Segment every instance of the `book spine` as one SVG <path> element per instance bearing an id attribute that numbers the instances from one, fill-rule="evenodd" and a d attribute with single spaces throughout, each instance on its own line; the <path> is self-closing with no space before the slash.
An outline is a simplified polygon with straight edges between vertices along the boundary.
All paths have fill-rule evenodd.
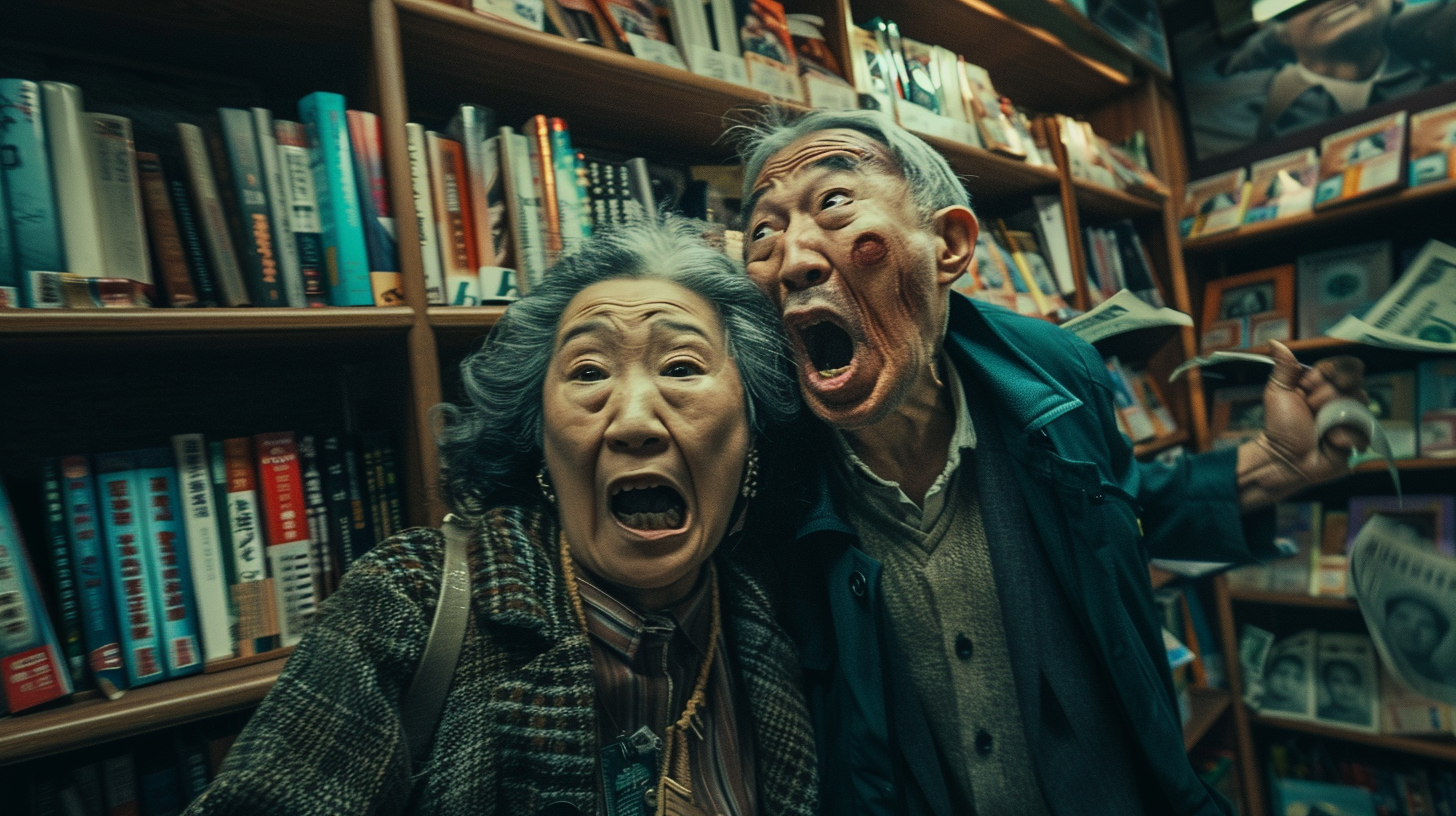
<path id="1" fill-rule="evenodd" d="M 152 287 L 153 281 L 143 219 L 140 189 L 137 182 L 136 163 L 131 120 L 120 116 L 92 113 L 89 117 L 93 131 L 92 143 L 95 150 L 96 185 L 101 227 L 103 231 L 102 244 L 106 253 L 107 277 L 125 278 Z"/>
<path id="2" fill-rule="evenodd" d="M 185 165 L 178 159 L 162 154 L 160 161 L 165 185 L 193 292 L 196 298 L 194 305 L 211 307 L 219 304 L 218 296 L 209 264 L 201 227 L 187 190 Z"/>
<path id="3" fill-rule="evenodd" d="M 69 545 L 78 580 L 80 608 L 88 667 L 97 686 L 109 699 L 127 687 L 113 596 L 113 583 L 109 578 L 108 559 L 103 547 L 100 513 L 91 463 L 85 456 L 68 456 L 60 460 Z"/>
<path id="4" fill-rule="evenodd" d="M 220 303 L 225 306 L 240 306 L 251 305 L 239 260 L 234 247 L 213 168 L 210 162 L 205 138 L 201 128 L 190 123 L 177 123 L 177 129 L 186 168 L 187 181 L 204 244 L 207 250 L 208 265 L 213 275 Z"/>
<path id="5" fill-rule="evenodd" d="M 311 555 L 315 597 L 321 601 L 332 591 L 335 568 L 332 557 L 332 539 L 328 516 L 328 506 L 325 493 L 324 466 L 319 448 L 319 437 L 314 434 L 303 434 L 298 437 L 299 463 L 302 477 Z"/>
<path id="6" fill-rule="evenodd" d="M 5 490 L 0 485 L 0 623 L 0 680 L 7 708 L 12 713 L 57 699 L 71 693 L 72 685 L 44 604 L 34 571 L 27 555 L 23 539 Z"/>
<path id="7" fill-rule="evenodd" d="M 344 98 L 338 94 L 316 91 L 299 102 L 299 112 L 310 138 L 311 158 L 325 249 L 325 262 L 332 306 L 373 306 L 369 264 L 346 118 Z"/>
<path id="8" fill-rule="evenodd" d="M 42 82 L 42 105 L 66 259 L 65 272 L 86 277 L 109 277 L 109 271 L 102 239 L 103 233 L 96 180 L 97 175 L 93 128 L 82 108 L 82 96 L 79 87 L 68 83 Z"/>
<path id="9" fill-rule="evenodd" d="M 625 163 L 611 163 L 611 167 L 614 175 L 614 198 L 617 203 L 617 211 L 616 216 L 621 224 L 626 224 L 641 219 L 645 214 L 641 201 L 632 194 L 631 172 Z"/>
<path id="10" fill-rule="evenodd" d="M 549 119 L 550 127 L 550 146 L 560 222 L 562 249 L 564 253 L 573 253 L 590 234 L 590 227 L 584 216 L 584 205 L 579 196 L 576 168 L 576 155 L 565 121 L 557 116 Z"/>
<path id="11" fill-rule="evenodd" d="M 137 816 L 141 813 L 135 762 L 132 754 L 128 751 L 101 760 L 104 784 L 106 812 L 107 816 Z"/>
<path id="12" fill-rule="evenodd" d="M 66 508 L 59 460 L 51 458 L 44 461 L 42 469 L 43 502 L 45 513 L 45 533 L 48 547 L 54 592 L 53 602 L 56 608 L 60 650 L 65 659 L 73 686 L 79 687 L 85 684 L 85 655 L 79 597 L 66 520 Z"/>
<path id="13" fill-rule="evenodd" d="M 483 257 L 482 266 L 492 265 L 497 268 L 518 269 L 518 262 L 513 260 L 513 242 L 511 238 L 511 228 L 507 210 L 504 170 L 502 165 L 499 135 L 493 135 L 483 143 L 484 186 L 486 190 L 486 199 L 490 220 L 494 261 Z"/>
<path id="14" fill-rule="evenodd" d="M 652 189 L 650 176 L 646 160 L 641 158 L 631 158 L 625 164 L 627 187 L 631 200 L 636 203 L 639 217 L 651 217 L 656 213 L 657 205 Z"/>
<path id="15" fill-rule="evenodd" d="M 401 479 L 394 447 L 386 433 L 380 433 L 377 444 L 380 452 L 380 466 L 382 473 L 382 481 L 390 532 L 395 533 L 404 529 L 403 509 L 400 488 Z"/>
<path id="16" fill-rule="evenodd" d="M 474 233 L 479 267 L 490 266 L 495 255 L 491 218 L 485 181 L 490 173 L 485 160 L 484 142 L 494 133 L 495 118 L 493 109 L 478 105 L 465 104 L 460 107 L 448 135 L 461 143 L 464 154 L 467 173 L 461 184 L 462 191 L 468 195 L 472 217 L 470 223 Z"/>
<path id="17" fill-rule="evenodd" d="M 159 642 L 159 625 L 155 611 L 155 590 L 143 551 L 145 532 L 134 453 L 101 454 L 95 461 L 105 524 L 107 547 L 124 657 L 129 683 L 133 687 L 163 679 L 166 672 Z"/>
<path id="18" fill-rule="evenodd" d="M 251 439 L 245 437 L 223 440 L 223 464 L 226 481 L 230 550 L 234 579 L 231 589 L 238 614 L 237 640 L 240 656 L 248 656 L 271 649 L 273 638 L 278 632 L 272 585 L 268 576 L 264 553 L 265 541 L 261 525 L 256 475 L 253 464 Z"/>
<path id="19" fill-rule="evenodd" d="M 146 534 L 144 551 L 156 590 L 154 607 L 160 624 L 161 649 L 169 678 L 175 678 L 202 671 L 203 661 L 198 632 L 198 620 L 188 560 L 188 549 L 179 496 L 177 473 L 170 448 L 161 447 L 137 451 L 138 479 L 144 509 Z"/>
<path id="20" fill-rule="evenodd" d="M 546 245 L 542 230 L 541 200 L 537 191 L 530 155 L 530 140 L 507 127 L 502 127 L 500 134 L 500 145 L 509 219 L 512 227 L 516 251 L 517 272 L 525 279 L 528 289 L 538 284 L 544 276 L 546 268 Z"/>
<path id="21" fill-rule="evenodd" d="M 416 123 L 408 123 L 406 127 L 407 143 L 411 172 L 412 191 L 417 221 L 425 283 L 427 303 L 433 305 L 445 305 L 445 292 L 438 229 L 434 208 L 434 197 L 431 190 L 426 138 L 423 126 Z"/>
<path id="22" fill-rule="evenodd" d="M 370 112 L 349 110 L 346 115 L 363 228 L 369 260 L 370 281 L 374 304 L 380 306 L 399 306 L 404 302 L 397 252 L 394 217 L 382 164 L 382 138 L 378 116 Z"/>
<path id="23" fill-rule="evenodd" d="M 308 536 L 307 507 L 295 436 L 292 432 L 260 434 L 254 437 L 258 458 L 258 470 L 268 532 L 267 558 L 273 579 L 275 604 L 280 625 L 281 646 L 295 646 L 317 611 L 312 564 L 311 542 Z"/>
<path id="24" fill-rule="evenodd" d="M 528 155 L 535 195 L 539 203 L 540 213 L 539 217 L 545 239 L 545 266 L 553 264 L 562 251 L 562 217 L 558 196 L 554 161 L 552 157 L 551 136 L 549 119 L 542 114 L 529 119 L 523 129 L 528 140 Z"/>
<path id="25" fill-rule="evenodd" d="M 328 306 L 329 300 L 324 244 L 318 199 L 307 133 L 300 123 L 284 120 L 275 120 L 275 132 L 289 210 L 289 225 L 293 236 L 303 284 L 305 305 L 312 307 Z"/>
<path id="26" fill-rule="evenodd" d="M 243 648 L 239 637 L 241 617 L 233 588 L 238 582 L 231 541 L 231 526 L 225 448 L 220 440 L 207 443 L 209 470 L 214 506 L 217 512 L 216 516 L 219 548 L 222 557 L 221 562 L 226 590 L 225 599 L 228 617 L 229 639 L 233 647 L 233 656 L 240 656 Z"/>
<path id="27" fill-rule="evenodd" d="M 590 190 L 591 186 L 586 163 L 583 155 L 580 151 L 576 151 L 573 156 L 574 179 L 577 189 L 577 194 L 582 234 L 587 237 L 591 237 L 593 233 L 594 213 Z"/>
<path id="28" fill-rule="evenodd" d="M 386 501 L 384 497 L 382 471 L 378 449 L 371 444 L 371 439 L 367 436 L 359 438 L 357 447 L 363 486 L 365 507 L 373 534 L 371 540 L 376 543 L 389 535 Z"/>
<path id="29" fill-rule="evenodd" d="M 0 213 L 0 308 L 18 308 L 24 306 L 22 275 L 19 269 L 11 220 L 6 204 L 6 210 Z M 5 175 L 0 172 L 0 202 L 7 202 Z"/>
<path id="30" fill-rule="evenodd" d="M 609 202 L 609 190 L 606 170 L 602 162 L 594 159 L 585 159 L 588 195 L 594 230 L 605 231 L 613 225 Z"/>
<path id="31" fill-rule="evenodd" d="M 292 233 L 289 200 L 285 187 L 272 112 L 265 108 L 255 107 L 250 109 L 254 131 L 258 144 L 258 152 L 272 229 L 272 244 L 286 304 L 292 307 L 306 306 L 302 273 L 296 243 Z"/>
<path id="32" fill-rule="evenodd" d="M 181 494 L 181 512 L 185 522 L 188 563 L 196 608 L 204 663 L 230 658 L 235 652 L 227 600 L 228 586 L 219 529 L 219 515 L 213 492 L 213 480 L 209 469 L 208 450 L 202 434 L 177 434 L 171 438 Z"/>
<path id="33" fill-rule="evenodd" d="M 150 153 L 136 153 L 137 172 L 143 196 L 147 225 L 156 257 L 159 275 L 168 305 L 175 307 L 194 305 L 198 300 L 188 268 L 187 255 L 177 224 L 159 157 Z"/>
<path id="34" fill-rule="evenodd" d="M 265 178 L 252 116 L 246 109 L 221 108 L 217 110 L 220 127 L 222 155 L 218 160 L 219 173 L 225 171 L 231 180 L 230 197 L 226 193 L 223 200 L 234 203 L 236 219 L 234 239 L 242 250 L 241 259 L 254 306 L 279 307 L 287 304 L 273 243 L 273 229 L 265 187 Z"/>
<path id="35" fill-rule="evenodd" d="M 62 304 L 57 276 L 67 269 L 65 251 L 62 240 L 61 223 L 50 166 L 50 151 L 42 113 L 41 88 L 36 82 L 16 79 L 0 79 L 0 104 L 6 112 L 6 121 L 0 122 L 0 171 L 4 174 L 16 259 L 21 274 L 24 304 L 33 308 L 60 308 Z"/>
<path id="36" fill-rule="evenodd" d="M 350 538 L 352 549 L 347 556 L 350 564 L 373 548 L 376 541 L 377 528 L 373 523 L 372 516 L 366 503 L 367 499 L 363 478 L 364 469 L 361 465 L 358 449 L 347 439 L 341 443 L 341 451 L 345 481 L 347 486 L 352 532 Z"/>
<path id="37" fill-rule="evenodd" d="M 355 546 L 355 526 L 341 438 L 336 435 L 328 435 L 322 439 L 322 452 L 325 499 L 327 501 L 331 559 L 335 567 L 333 579 L 334 585 L 352 559 Z"/>
<path id="38" fill-rule="evenodd" d="M 479 304 L 478 259 L 471 222 L 468 197 L 460 187 L 465 171 L 461 146 L 456 142 L 429 132 L 426 137 L 434 195 L 434 210 L 437 220 L 447 305 L 475 306 Z"/>

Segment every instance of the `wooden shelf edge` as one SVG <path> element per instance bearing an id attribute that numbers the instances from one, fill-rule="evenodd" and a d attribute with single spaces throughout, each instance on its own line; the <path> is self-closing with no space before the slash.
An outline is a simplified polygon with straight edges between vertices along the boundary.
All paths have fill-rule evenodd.
<path id="1" fill-rule="evenodd" d="M 982 0 L 959 0 L 958 4 L 983 16 L 1007 26 L 1018 34 L 1038 40 L 1049 46 L 1057 49 L 1073 62 L 1116 85 L 1126 88 L 1132 86 L 1134 80 L 1127 74 L 1077 51 L 1069 46 L 1058 36 L 1044 29 L 1021 22 L 1005 12 Z"/>
<path id="2" fill-rule="evenodd" d="M 1358 610 L 1358 604 L 1351 599 L 1332 597 L 1320 597 L 1281 592 L 1230 587 L 1229 594 L 1232 600 L 1252 603 L 1330 609 Z"/>
<path id="3" fill-rule="evenodd" d="M 1186 443 L 1190 437 L 1187 428 L 1182 428 L 1172 433 L 1143 442 L 1134 444 L 1134 454 L 1136 458 L 1150 456 L 1177 445 Z"/>
<path id="4" fill-rule="evenodd" d="M 1072 183 L 1079 207 L 1087 210 L 1089 214 L 1098 217 L 1131 217 L 1160 213 L 1166 201 L 1166 196 L 1160 195 L 1156 197 L 1140 195 L 1123 190 L 1112 188 L 1074 177 Z"/>
<path id="5" fill-rule="evenodd" d="M 96 697 L 33 713 L 23 713 L 0 720 L 0 765 L 27 760 L 239 710 L 258 703 L 269 692 L 286 660 L 277 659 L 212 674 L 200 674 L 129 690 L 118 701 Z"/>
<path id="6" fill-rule="evenodd" d="M 1130 60 L 1142 69 L 1166 82 L 1172 79 L 1171 73 L 1148 58 L 1134 51 L 1118 40 L 1065 0 L 1048 0 L 1050 5 L 1073 22 L 1078 27 L 1108 48 Z"/>
<path id="7" fill-rule="evenodd" d="M 436 328 L 479 329 L 483 330 L 494 326 L 505 312 L 506 304 L 473 307 L 457 306 L 431 306 L 427 311 L 428 322 Z"/>
<path id="8" fill-rule="evenodd" d="M 91 333 L 172 333 L 273 331 L 405 330 L 413 322 L 413 310 L 407 307 L 243 308 L 72 310 L 29 309 L 0 309 L 0 336 Z"/>
<path id="9" fill-rule="evenodd" d="M 1364 732 L 1316 722 L 1268 716 L 1251 712 L 1251 719 L 1259 725 L 1292 730 L 1368 745 L 1374 747 L 1418 755 L 1448 762 L 1456 762 L 1456 742 L 1431 740 L 1409 737 Z"/>
<path id="10" fill-rule="evenodd" d="M 1323 210 L 1278 220 L 1245 225 L 1235 230 L 1183 240 L 1183 249 L 1191 254 L 1223 251 L 1282 234 L 1290 234 L 1363 216 L 1372 215 L 1386 209 L 1392 210 L 1450 196 L 1456 196 L 1456 179 L 1399 190 Z"/>
<path id="11" fill-rule="evenodd" d="M 1208 732 L 1229 708 L 1234 696 L 1229 691 L 1213 688 L 1191 688 L 1190 692 L 1191 714 L 1189 720 L 1184 725 L 1184 738 L 1185 750 L 1191 750 Z"/>
<path id="12" fill-rule="evenodd" d="M 1398 471 L 1435 470 L 1439 469 L 1456 468 L 1456 458 L 1418 458 L 1414 459 L 1396 460 L 1394 463 Z M 1352 469 L 1352 473 L 1383 473 L 1387 471 L 1386 465 L 1383 460 L 1372 460 L 1359 463 Z"/>

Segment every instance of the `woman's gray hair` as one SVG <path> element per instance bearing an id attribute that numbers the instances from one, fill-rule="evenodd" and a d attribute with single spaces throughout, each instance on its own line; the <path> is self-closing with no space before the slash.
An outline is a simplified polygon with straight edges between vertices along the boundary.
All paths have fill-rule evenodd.
<path id="1" fill-rule="evenodd" d="M 971 205 L 970 194 L 942 155 L 924 141 L 898 125 L 885 112 L 870 110 L 839 111 L 817 110 L 799 114 L 780 108 L 767 108 L 755 117 L 756 121 L 738 125 L 730 132 L 744 164 L 743 201 L 749 201 L 758 174 L 769 159 L 804 135 L 819 131 L 844 128 L 861 132 L 885 145 L 895 167 L 906 183 L 918 211 L 927 220 L 937 211 L 946 207 Z"/>
<path id="2" fill-rule="evenodd" d="M 578 251 L 558 262 L 529 294 L 510 305 L 481 349 L 468 356 L 459 366 L 469 406 L 439 405 L 435 410 L 437 444 L 442 463 L 442 493 L 453 511 L 476 515 L 491 505 L 537 497 L 536 474 L 542 465 L 543 389 L 562 313 L 576 294 L 596 283 L 621 278 L 662 280 L 675 283 L 705 299 L 717 311 L 744 389 L 747 417 L 751 430 L 759 437 L 791 421 L 797 412 L 797 388 L 776 308 L 743 272 L 739 264 L 705 242 L 698 224 L 675 215 L 658 215 L 589 239 Z"/>

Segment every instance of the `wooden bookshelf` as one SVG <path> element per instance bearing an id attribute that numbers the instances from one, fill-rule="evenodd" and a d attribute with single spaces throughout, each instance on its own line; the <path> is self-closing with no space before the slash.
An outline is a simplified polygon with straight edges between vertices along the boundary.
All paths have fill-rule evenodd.
<path id="1" fill-rule="evenodd" d="M 1183 247 L 1189 253 L 1220 253 L 1280 239 L 1318 229 L 1337 227 L 1358 220 L 1393 217 L 1404 211 L 1420 207 L 1450 207 L 1456 203 L 1456 179 L 1397 191 L 1285 219 L 1251 224 L 1232 231 L 1185 240 Z"/>
<path id="2" fill-rule="evenodd" d="M 252 332 L 403 332 L 413 322 L 413 312 L 409 307 L 241 308 L 166 309 L 160 308 L 74 310 L 23 309 L 0 310 L 0 341 L 9 336 L 136 334 L 194 334 Z"/>
<path id="3" fill-rule="evenodd" d="M 1080 179 L 1074 178 L 1072 182 L 1078 204 L 1083 214 L 1091 220 L 1113 220 L 1159 214 L 1165 203 L 1165 197 L 1159 196 L 1141 195 L 1107 187 Z"/>
<path id="4" fill-rule="evenodd" d="M 461 329 L 486 331 L 496 323 L 505 312 L 506 306 L 502 304 L 473 307 L 455 306 L 430 306 L 427 311 L 429 324 L 437 328 L 456 330 Z"/>
<path id="5" fill-rule="evenodd" d="M 75 749 L 247 708 L 261 701 L 273 684 L 286 661 L 277 659 L 216 673 L 195 675 L 129 690 L 119 700 L 87 699 L 35 712 L 0 718 L 0 765 Z"/>
<path id="6" fill-rule="evenodd" d="M 1271 591 L 1229 587 L 1230 598 L 1235 601 L 1264 604 L 1318 609 L 1358 611 L 1358 606 L 1354 600 L 1335 597 L 1321 597 Z"/>
<path id="7" fill-rule="evenodd" d="M 1170 81 L 1172 76 L 1169 70 L 1129 48 L 1091 20 L 1087 15 L 1065 0 L 1047 0 L 1048 4 L 1056 11 L 1066 17 L 1078 28 L 1109 49 L 1123 55 L 1149 74 Z"/>
<path id="8" fill-rule="evenodd" d="M 1058 187 L 1060 176 L 1057 168 L 1029 164 L 1024 161 L 1003 156 L 981 148 L 925 134 L 916 134 L 943 154 L 956 172 L 973 191 L 973 199 L 992 198 L 1054 191 Z"/>
<path id="9" fill-rule="evenodd" d="M 1252 713 L 1252 722 L 1265 727 L 1286 729 L 1434 759 L 1446 762 L 1456 762 L 1456 741 L 1427 739 L 1370 733 L 1326 724 L 1320 722 L 1289 719 Z"/>
<path id="10" fill-rule="evenodd" d="M 1191 750 L 1210 730 L 1229 708 L 1233 698 L 1232 694 L 1226 690 L 1213 688 L 1189 688 L 1191 714 L 1184 726 L 1184 740 L 1185 750 Z"/>

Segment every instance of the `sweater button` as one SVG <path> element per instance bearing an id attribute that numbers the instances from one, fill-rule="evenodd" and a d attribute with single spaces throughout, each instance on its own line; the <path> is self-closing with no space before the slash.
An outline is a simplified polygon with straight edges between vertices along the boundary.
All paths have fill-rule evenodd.
<path id="1" fill-rule="evenodd" d="M 955 642 L 955 652 L 958 658 L 962 660 L 969 660 L 973 654 L 973 644 L 969 637 L 964 634 L 959 634 Z"/>
<path id="2" fill-rule="evenodd" d="M 975 749 L 978 754 L 983 757 L 987 756 L 992 752 L 994 743 L 992 735 L 988 732 L 984 730 L 979 730 L 975 739 Z"/>
<path id="3" fill-rule="evenodd" d="M 1100 505 L 1104 503 L 1106 499 L 1105 493 L 1099 491 L 1091 494 L 1089 498 L 1092 503 Z"/>
<path id="4" fill-rule="evenodd" d="M 867 578 L 863 572 L 859 570 L 855 570 L 849 577 L 849 588 L 852 594 L 857 598 L 862 599 L 866 596 L 868 587 L 868 582 Z"/>

